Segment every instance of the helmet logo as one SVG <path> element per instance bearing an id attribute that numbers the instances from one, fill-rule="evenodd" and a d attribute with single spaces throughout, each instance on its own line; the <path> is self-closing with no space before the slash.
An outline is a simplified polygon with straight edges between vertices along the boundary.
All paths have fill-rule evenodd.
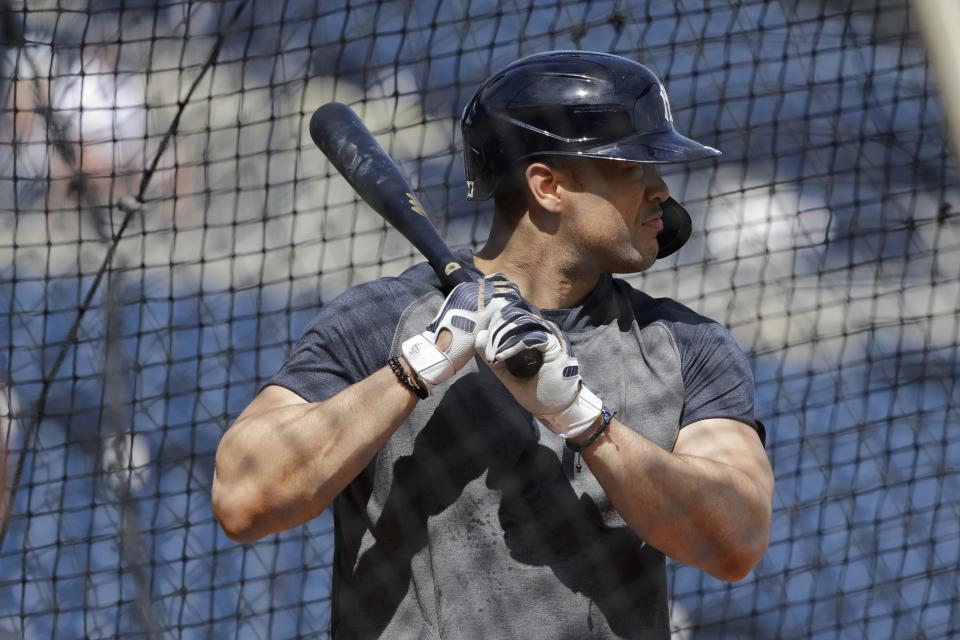
<path id="1" fill-rule="evenodd" d="M 672 127 L 673 124 L 673 118 L 669 101 L 667 94 L 662 84 L 660 84 L 659 89 L 660 94 L 664 107 L 665 117 Z"/>

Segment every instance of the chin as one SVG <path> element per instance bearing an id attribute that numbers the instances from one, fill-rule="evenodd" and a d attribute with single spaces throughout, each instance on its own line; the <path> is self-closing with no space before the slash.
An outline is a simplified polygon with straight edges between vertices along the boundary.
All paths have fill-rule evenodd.
<path id="1" fill-rule="evenodd" d="M 626 255 L 609 255 L 608 268 L 603 271 L 615 274 L 626 274 L 642 272 L 652 267 L 656 260 L 658 248 L 651 251 L 633 251 Z"/>

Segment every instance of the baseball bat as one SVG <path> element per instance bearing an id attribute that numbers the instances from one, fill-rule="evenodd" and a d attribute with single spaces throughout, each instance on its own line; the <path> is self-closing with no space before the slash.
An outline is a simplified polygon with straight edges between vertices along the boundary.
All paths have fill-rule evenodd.
<path id="1" fill-rule="evenodd" d="M 460 264 L 429 219 L 423 206 L 397 165 L 382 148 L 354 111 L 342 103 L 332 102 L 319 107 L 313 114 L 310 124 L 310 134 L 314 142 L 361 198 L 414 245 L 428 261 L 447 292 L 457 285 L 474 279 Z M 513 356 L 505 362 L 508 369 L 515 377 L 528 378 L 536 375 L 542 364 L 542 353 L 536 350 L 528 349 Z"/>

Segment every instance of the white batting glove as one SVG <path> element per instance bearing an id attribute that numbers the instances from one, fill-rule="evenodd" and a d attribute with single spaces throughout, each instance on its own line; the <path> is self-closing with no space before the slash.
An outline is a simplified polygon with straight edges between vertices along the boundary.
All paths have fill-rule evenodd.
<path id="1" fill-rule="evenodd" d="M 579 371 L 579 363 L 565 335 L 555 324 L 544 318 L 541 312 L 524 300 L 511 303 L 495 313 L 487 330 L 477 336 L 477 350 L 518 403 L 563 438 L 572 438 L 586 431 L 601 414 L 603 404 L 597 396 L 584 386 Z M 505 368 L 505 361 L 519 351 L 532 348 L 543 352 L 543 364 L 537 376 L 525 379 L 515 377 Z"/>
<path id="2" fill-rule="evenodd" d="M 401 353 L 428 391 L 450 378 L 474 356 L 477 334 L 487 328 L 491 317 L 510 302 L 521 299 L 518 287 L 507 279 L 505 275 L 497 273 L 473 282 L 461 284 L 454 288 L 445 300 L 436 316 L 423 332 L 406 340 L 401 346 Z M 444 333 L 449 334 L 449 344 L 442 350 L 436 345 Z"/>

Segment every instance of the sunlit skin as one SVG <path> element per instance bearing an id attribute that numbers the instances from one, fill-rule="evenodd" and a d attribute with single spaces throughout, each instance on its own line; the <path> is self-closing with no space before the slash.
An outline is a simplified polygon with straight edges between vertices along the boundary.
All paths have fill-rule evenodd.
<path id="1" fill-rule="evenodd" d="M 579 239 L 585 263 L 601 273 L 632 273 L 646 270 L 654 264 L 658 250 L 657 235 L 663 228 L 660 204 L 669 196 L 669 190 L 655 165 L 618 161 L 583 158 L 576 161 L 577 181 L 569 189 L 569 225 L 572 243 Z"/>
<path id="2" fill-rule="evenodd" d="M 703 569 L 720 580 L 741 580 L 760 559 L 769 543 L 774 480 L 766 454 L 754 429 L 739 421 L 722 418 L 699 420 L 681 430 L 672 451 L 667 452 L 615 417 L 603 435 L 582 455 L 620 515 L 639 538 L 678 561 Z M 217 451 L 213 496 L 214 514 L 229 536 L 245 542 L 301 524 L 316 516 L 365 468 L 417 403 L 386 366 L 323 402 L 309 403 L 287 389 L 271 385 L 260 392 L 225 435 Z M 496 215 L 487 243 L 474 261 L 483 273 L 504 272 L 532 303 L 544 309 L 572 308 L 592 290 L 602 274 L 642 272 L 655 262 L 662 215 L 660 205 L 670 193 L 655 166 L 617 161 L 580 158 L 555 163 L 533 162 L 523 170 L 524 209 Z"/>
<path id="3" fill-rule="evenodd" d="M 669 190 L 655 165 L 591 158 L 565 158 L 562 163 L 536 162 L 526 167 L 527 213 L 519 217 L 496 216 L 487 244 L 475 257 L 476 266 L 486 273 L 502 272 L 519 285 L 524 295 L 541 309 L 571 308 L 589 292 L 603 273 L 634 273 L 648 269 L 655 261 L 658 250 L 657 235 L 663 227 L 660 203 L 669 198 Z"/>
<path id="4" fill-rule="evenodd" d="M 569 157 L 558 163 L 548 161 L 531 163 L 524 173 L 527 184 L 527 213 L 518 219 L 496 218 L 486 245 L 475 257 L 475 265 L 486 274 L 502 272 L 518 285 L 526 298 L 543 309 L 571 308 L 594 287 L 602 273 L 639 273 L 654 265 L 659 248 L 657 236 L 663 228 L 661 203 L 669 197 L 669 189 L 655 165 L 604 159 Z M 441 333 L 437 343 L 442 349 L 450 338 Z"/>

